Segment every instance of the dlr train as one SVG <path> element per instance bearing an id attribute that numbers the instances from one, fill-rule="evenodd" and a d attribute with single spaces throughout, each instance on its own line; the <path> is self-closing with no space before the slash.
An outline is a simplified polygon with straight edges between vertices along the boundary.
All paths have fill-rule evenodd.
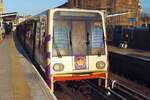
<path id="1" fill-rule="evenodd" d="M 106 41 L 106 31 L 104 14 L 102 11 L 92 10 L 72 9 L 68 9 L 59 8 L 55 9 L 50 9 L 39 14 L 19 24 L 16 31 L 17 36 L 34 61 L 36 61 L 46 76 L 46 81 L 52 91 L 54 92 L 54 83 L 58 81 L 83 80 L 86 79 L 96 79 L 100 80 L 102 86 L 106 88 L 108 87 L 108 59 L 108 55 Z"/>

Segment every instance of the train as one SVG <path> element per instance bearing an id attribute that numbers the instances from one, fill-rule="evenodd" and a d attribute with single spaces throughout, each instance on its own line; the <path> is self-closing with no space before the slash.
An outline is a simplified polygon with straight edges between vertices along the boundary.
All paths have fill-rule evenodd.
<path id="1" fill-rule="evenodd" d="M 105 14 L 102 11 L 94 10 L 72 9 L 56 8 L 54 9 L 49 9 L 38 14 L 29 19 L 26 20 L 18 25 L 16 29 L 16 35 L 20 41 L 20 42 L 27 51 L 31 58 L 38 63 L 39 66 L 45 74 L 46 78 L 46 81 L 52 92 L 54 91 L 55 82 L 64 81 L 75 81 L 89 79 L 98 79 L 99 84 L 105 88 L 108 88 L 109 68 L 108 58 L 108 54 L 106 40 Z"/>

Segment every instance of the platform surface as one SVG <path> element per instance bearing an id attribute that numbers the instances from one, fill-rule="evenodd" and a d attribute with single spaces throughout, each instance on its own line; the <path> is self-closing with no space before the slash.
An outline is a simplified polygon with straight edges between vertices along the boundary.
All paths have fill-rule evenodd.
<path id="1" fill-rule="evenodd" d="M 10 36 L 6 36 L 6 38 L 2 41 L 0 43 L 0 100 L 56 100 L 56 98 L 50 90 L 39 74 L 34 67 L 30 61 L 31 60 L 27 60 L 27 58 L 23 55 L 24 53 L 23 49 L 18 45 L 21 43 L 17 43 L 13 37 L 13 35 L 8 35 Z"/>
<path id="2" fill-rule="evenodd" d="M 121 48 L 110 45 L 108 45 L 108 51 L 114 53 L 120 54 L 128 56 L 137 58 L 143 60 L 150 61 L 150 51 L 146 51 L 137 49 L 125 48 Z"/>

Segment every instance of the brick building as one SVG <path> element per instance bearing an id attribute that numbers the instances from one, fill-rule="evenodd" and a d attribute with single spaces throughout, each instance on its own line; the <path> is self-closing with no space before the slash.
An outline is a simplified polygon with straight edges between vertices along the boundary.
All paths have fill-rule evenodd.
<path id="1" fill-rule="evenodd" d="M 3 1 L 4 0 L 0 0 L 0 14 L 2 14 L 4 10 Z"/>
<path id="2" fill-rule="evenodd" d="M 117 26 L 138 26 L 140 23 L 140 16 L 141 18 L 140 14 L 141 6 L 139 4 L 139 0 L 67 0 L 69 1 L 65 4 L 59 7 L 77 8 L 86 9 L 87 9 L 105 10 L 108 14 L 120 13 L 125 12 L 134 12 L 126 15 L 125 15 L 114 17 L 109 19 L 109 21 L 112 25 Z"/>
<path id="3" fill-rule="evenodd" d="M 138 26 L 140 25 L 141 15 L 141 7 L 139 3 L 139 0 L 110 0 L 114 2 L 111 3 L 111 9 L 112 13 L 128 12 L 132 12 L 126 15 L 118 16 L 112 18 L 112 22 L 116 27 L 116 25 L 127 26 Z"/>
<path id="4" fill-rule="evenodd" d="M 89 9 L 105 10 L 107 9 L 108 3 L 107 5 L 108 1 L 109 0 L 68 0 L 68 7 L 71 8 L 76 8 Z"/>

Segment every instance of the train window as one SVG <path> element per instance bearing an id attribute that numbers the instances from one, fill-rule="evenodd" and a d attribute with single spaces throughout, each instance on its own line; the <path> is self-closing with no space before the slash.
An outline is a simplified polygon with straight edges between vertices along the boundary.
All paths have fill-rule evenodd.
<path id="1" fill-rule="evenodd" d="M 71 34 L 72 32 L 72 36 L 71 39 L 72 37 L 72 41 L 73 45 L 72 43 L 72 49 L 73 55 L 87 55 L 87 45 L 86 41 L 87 43 L 86 29 L 86 23 L 83 21 L 72 21 L 72 29 Z"/>
<path id="2" fill-rule="evenodd" d="M 88 25 L 90 25 L 90 28 L 88 28 L 89 30 L 89 43 L 90 41 L 89 50 L 89 54 L 93 54 L 91 55 L 96 54 L 104 54 L 104 43 L 103 34 L 102 23 L 98 22 L 92 22 Z"/>
<path id="3" fill-rule="evenodd" d="M 68 22 L 66 21 L 55 21 L 54 24 L 54 39 L 53 43 L 54 41 L 53 50 L 54 51 L 53 54 L 55 57 L 58 53 L 59 54 L 67 56 L 71 54 L 68 53 L 70 53 L 69 48 L 70 48 L 69 43 L 69 37 L 70 27 L 68 26 L 70 26 Z"/>
<path id="4" fill-rule="evenodd" d="M 36 38 L 35 46 L 36 48 L 40 48 L 41 41 L 40 38 L 40 23 L 41 22 L 37 21 L 36 26 L 36 36 L 35 40 Z"/>
<path id="5" fill-rule="evenodd" d="M 29 46 L 32 48 L 34 40 L 33 42 L 34 33 L 34 29 L 35 23 L 33 20 L 31 20 L 26 23 L 27 24 L 26 31 L 25 29 L 26 33 L 25 31 L 26 42 L 28 45 Z"/>
<path id="6" fill-rule="evenodd" d="M 97 13 L 81 12 L 72 12 L 58 11 L 60 12 L 55 12 L 54 17 L 54 36 L 53 51 L 53 55 L 56 56 L 56 54 L 67 55 L 71 56 L 76 55 L 94 55 L 103 54 L 104 52 L 104 38 L 103 40 L 104 35 L 103 34 L 102 19 L 101 15 Z"/>
<path id="7" fill-rule="evenodd" d="M 41 23 L 41 36 L 42 44 L 41 45 L 45 44 L 46 31 L 47 26 L 46 28 L 46 22 L 45 18 L 42 18 Z"/>
<path id="8" fill-rule="evenodd" d="M 46 31 L 46 27 L 47 29 L 46 24 L 46 18 L 44 17 L 39 17 L 39 19 L 37 19 L 36 26 L 36 47 L 40 49 L 41 50 L 45 48 L 45 43 Z"/>

